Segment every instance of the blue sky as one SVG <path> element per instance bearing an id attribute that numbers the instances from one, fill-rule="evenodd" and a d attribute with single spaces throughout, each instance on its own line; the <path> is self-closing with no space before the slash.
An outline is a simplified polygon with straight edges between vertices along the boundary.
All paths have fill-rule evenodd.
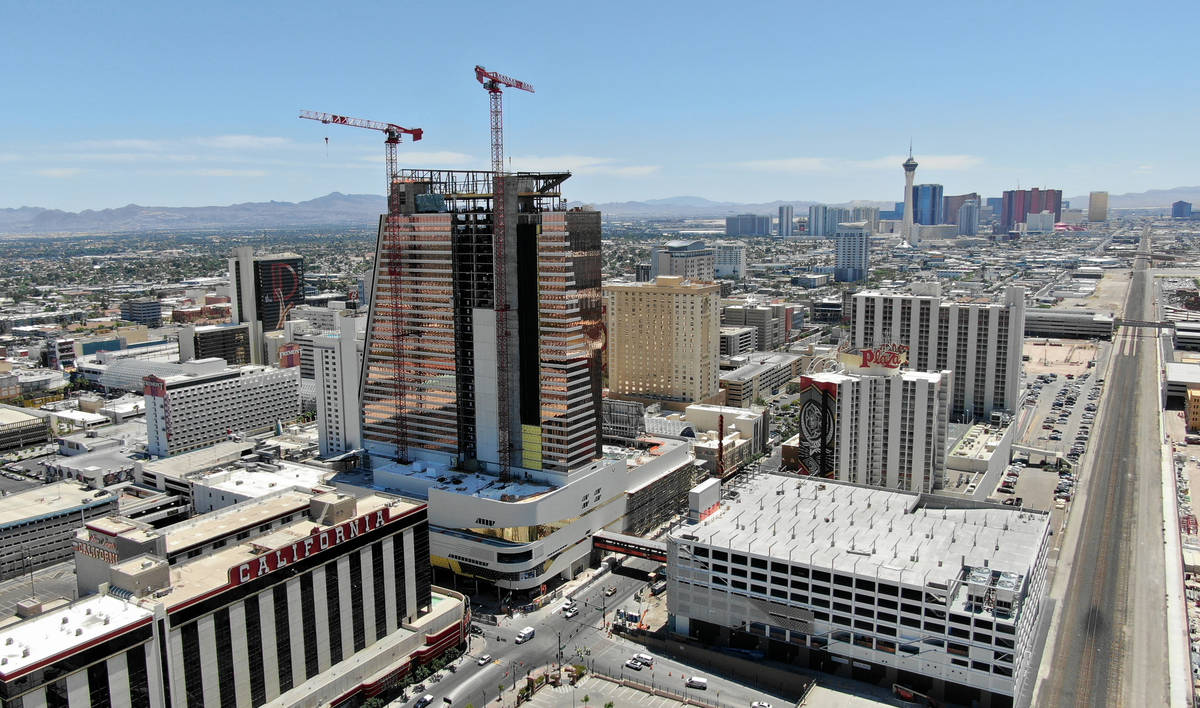
<path id="1" fill-rule="evenodd" d="M 311 198 L 331 192 L 383 193 L 381 136 L 373 132 L 298 120 L 299 109 L 326 111 L 425 128 L 425 140 L 400 147 L 402 166 L 486 169 L 488 162 L 487 98 L 471 72 L 476 62 L 534 84 L 537 94 L 506 93 L 506 149 L 514 169 L 569 169 L 568 198 L 598 202 L 692 195 L 731 201 L 902 199 L 901 160 L 912 137 L 920 182 L 942 182 L 947 194 L 974 191 L 990 196 L 1017 185 L 1062 187 L 1068 196 L 1103 188 L 1115 193 L 1198 184 L 1196 56 L 1192 4 L 1081 2 L 482 3 L 463 2 L 63 3 L 5 1 L 0 14 L 0 208 L 33 205 L 75 210 L 137 204 L 175 206 Z"/>

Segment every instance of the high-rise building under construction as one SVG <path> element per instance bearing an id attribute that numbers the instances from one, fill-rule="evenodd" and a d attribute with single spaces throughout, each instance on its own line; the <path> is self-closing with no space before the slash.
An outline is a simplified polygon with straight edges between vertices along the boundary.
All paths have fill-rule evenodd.
<path id="1" fill-rule="evenodd" d="M 436 573 L 493 586 L 501 603 L 530 601 L 585 569 L 594 554 L 593 540 L 602 532 L 640 533 L 679 508 L 694 475 L 693 458 L 687 445 L 657 439 L 649 456 L 632 449 L 602 450 L 601 353 L 605 340 L 600 274 L 600 213 L 566 208 L 559 191 L 568 173 L 512 173 L 496 191 L 493 172 L 398 170 L 390 194 L 389 213 L 380 223 L 363 373 L 363 445 L 370 455 L 372 486 L 428 501 L 430 528 L 429 554 Z M 502 243 L 496 243 L 495 192 L 504 195 Z"/>
<path id="2" fill-rule="evenodd" d="M 501 421 L 508 420 L 509 468 L 546 476 L 566 475 L 600 457 L 600 368 L 597 363 L 604 336 L 600 286 L 600 213 L 592 210 L 567 210 L 559 189 L 568 173 L 518 173 L 504 176 L 506 205 L 504 263 L 494 263 L 493 173 L 471 171 L 404 170 L 392 192 L 392 214 L 381 218 L 363 378 L 363 434 L 368 452 L 376 459 L 439 464 L 462 469 L 501 470 Z M 506 313 L 498 318 L 494 286 L 496 268 L 506 268 Z M 508 333 L 507 361 L 498 361 L 498 319 L 503 319 Z M 500 377 L 508 380 L 508 416 L 500 412 Z"/>

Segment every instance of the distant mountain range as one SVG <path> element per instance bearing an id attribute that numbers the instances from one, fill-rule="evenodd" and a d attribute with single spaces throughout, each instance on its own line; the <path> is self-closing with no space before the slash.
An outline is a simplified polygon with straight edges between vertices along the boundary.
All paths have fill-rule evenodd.
<path id="1" fill-rule="evenodd" d="M 225 206 L 187 207 L 148 207 L 131 204 L 121 208 L 72 212 L 34 207 L 0 209 L 0 234 L 103 233 L 123 231 L 174 231 L 215 228 L 262 228 L 338 226 L 374 227 L 386 203 L 381 195 L 335 193 L 301 202 L 250 202 Z M 591 204 L 609 218 L 719 218 L 738 213 L 776 214 L 780 205 L 793 204 L 797 216 L 806 215 L 813 201 L 776 201 L 761 203 L 721 202 L 693 196 L 679 196 L 661 199 Z M 1200 186 L 1110 195 L 1109 206 L 1113 209 L 1166 207 L 1178 199 L 1200 204 Z M 890 210 L 894 202 L 856 201 L 838 206 L 875 206 Z M 1068 198 L 1074 207 L 1087 209 L 1087 195 Z"/>
<path id="2" fill-rule="evenodd" d="M 335 192 L 318 198 L 301 202 L 252 202 L 223 206 L 191 207 L 148 207 L 131 204 L 121 208 L 72 212 L 34 207 L 0 209 L 0 234 L 99 233 L 131 231 L 181 230 L 215 228 L 265 228 L 334 225 L 374 226 L 385 207 L 384 197 L 375 195 L 349 195 Z"/>
<path id="3" fill-rule="evenodd" d="M 1123 209 L 1169 207 L 1172 203 L 1182 200 L 1200 205 L 1200 186 L 1151 190 L 1139 193 L 1109 194 L 1109 209 Z M 1068 198 L 1073 208 L 1081 208 L 1086 211 L 1088 204 L 1089 195 L 1083 195 Z"/>

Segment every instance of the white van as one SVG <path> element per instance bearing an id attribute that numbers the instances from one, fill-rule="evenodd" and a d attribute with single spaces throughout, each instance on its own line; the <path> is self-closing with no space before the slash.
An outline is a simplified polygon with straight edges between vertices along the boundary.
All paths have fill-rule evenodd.
<path id="1" fill-rule="evenodd" d="M 633 658 L 643 665 L 647 667 L 652 667 L 654 663 L 654 658 L 648 654 L 642 653 L 638 653 L 633 656 Z"/>
<path id="2" fill-rule="evenodd" d="M 523 643 L 533 638 L 535 634 L 534 628 L 530 627 L 525 627 L 516 635 L 515 642 L 519 644 Z"/>
<path id="3" fill-rule="evenodd" d="M 702 690 L 706 690 L 708 683 L 706 678 L 693 676 L 687 679 L 685 685 L 689 688 L 693 688 Z"/>

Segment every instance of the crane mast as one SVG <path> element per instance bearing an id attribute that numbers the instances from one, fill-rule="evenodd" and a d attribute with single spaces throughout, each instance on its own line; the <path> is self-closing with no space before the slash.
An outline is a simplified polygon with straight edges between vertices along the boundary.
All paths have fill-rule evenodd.
<path id="1" fill-rule="evenodd" d="M 498 399 L 498 447 L 501 476 L 507 478 L 511 473 L 513 447 L 511 437 L 510 336 L 508 326 L 507 266 L 505 257 L 506 243 L 506 203 L 504 169 L 503 126 L 503 88 L 507 86 L 534 93 L 533 87 L 525 82 L 488 70 L 478 64 L 475 68 L 476 79 L 489 94 L 492 169 L 493 175 L 493 226 L 494 310 L 496 315 L 498 375 L 497 387 Z"/>
<path id="2" fill-rule="evenodd" d="M 391 280 L 390 288 L 376 290 L 384 297 L 376 298 L 377 313 L 385 314 L 384 325 L 392 350 L 391 373 L 393 408 L 396 424 L 396 456 L 399 461 L 406 461 L 408 447 L 407 428 L 407 415 L 405 406 L 407 369 L 405 365 L 406 348 L 404 320 L 406 304 L 402 300 L 402 285 L 404 278 L 404 257 L 401 244 L 401 206 L 397 189 L 398 173 L 397 145 L 402 142 L 403 135 L 408 134 L 414 142 L 423 139 L 423 129 L 411 129 L 394 124 L 313 111 L 301 111 L 299 118 L 314 120 L 327 124 L 343 125 L 379 131 L 385 133 L 385 159 L 387 174 L 387 195 L 388 212 L 385 218 L 382 253 L 390 254 L 387 272 Z M 377 283 L 380 275 L 377 269 L 375 279 Z M 366 374 L 366 366 L 361 369 Z"/>

